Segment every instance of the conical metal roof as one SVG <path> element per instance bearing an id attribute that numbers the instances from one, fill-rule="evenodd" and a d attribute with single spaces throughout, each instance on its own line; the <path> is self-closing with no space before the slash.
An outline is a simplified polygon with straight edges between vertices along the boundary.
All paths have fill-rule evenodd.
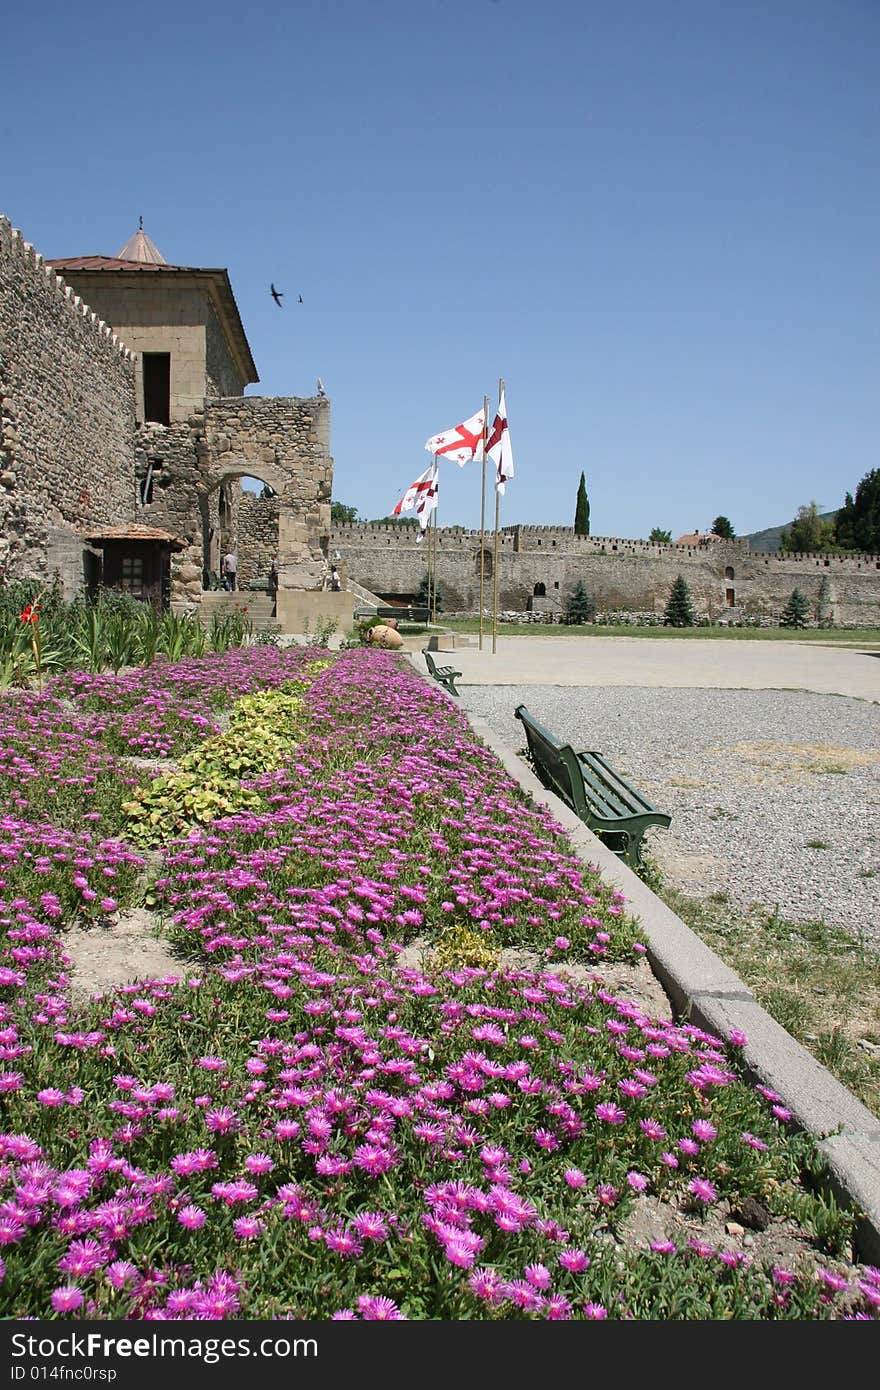
<path id="1" fill-rule="evenodd" d="M 152 241 L 143 230 L 142 224 L 133 236 L 129 239 L 118 253 L 116 259 L 155 264 L 167 264 L 167 261 Z"/>

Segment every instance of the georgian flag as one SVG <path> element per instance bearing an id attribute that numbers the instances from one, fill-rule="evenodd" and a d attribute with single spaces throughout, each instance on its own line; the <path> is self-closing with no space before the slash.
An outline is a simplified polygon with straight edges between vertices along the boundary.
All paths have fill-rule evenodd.
<path id="1" fill-rule="evenodd" d="M 487 455 L 496 464 L 496 493 L 504 495 L 506 481 L 514 476 L 514 468 L 507 417 L 504 391 L 502 390 L 497 411 L 487 443 Z"/>
<path id="2" fill-rule="evenodd" d="M 414 508 L 421 511 L 419 504 L 424 502 L 433 487 L 435 498 L 438 472 L 436 459 L 433 459 L 429 467 L 407 490 L 394 508 L 392 515 L 399 515 Z"/>
<path id="3" fill-rule="evenodd" d="M 432 437 L 425 443 L 425 448 L 436 457 L 442 456 L 451 459 L 461 466 L 472 459 L 483 461 L 483 433 L 485 422 L 485 411 L 481 410 L 461 424 Z"/>

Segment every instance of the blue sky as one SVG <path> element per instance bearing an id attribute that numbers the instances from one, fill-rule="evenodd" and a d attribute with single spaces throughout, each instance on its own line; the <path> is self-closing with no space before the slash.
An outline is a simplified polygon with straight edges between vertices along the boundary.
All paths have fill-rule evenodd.
<path id="1" fill-rule="evenodd" d="M 52 0 L 38 6 L 15 5 L 4 21 L 4 129 L 0 209 L 44 255 L 116 254 L 142 218 L 169 263 L 227 267 L 261 380 L 247 394 L 312 395 L 319 375 L 330 397 L 335 497 L 368 518 L 384 516 L 428 462 L 424 440 L 474 413 L 504 377 L 516 472 L 502 501 L 501 523 L 572 524 L 580 472 L 586 473 L 593 535 L 640 537 L 659 525 L 679 535 L 727 514 L 739 534 L 790 520 L 805 501 L 836 508 L 878 460 L 880 190 L 878 186 L 880 3 L 870 0 L 338 0 L 270 4 L 156 0 L 141 8 L 95 1 L 80 14 Z M 441 469 L 440 524 L 480 525 L 480 466 Z M 269 296 L 270 280 L 287 295 L 280 310 Z M 490 481 L 486 522 L 495 520 Z"/>

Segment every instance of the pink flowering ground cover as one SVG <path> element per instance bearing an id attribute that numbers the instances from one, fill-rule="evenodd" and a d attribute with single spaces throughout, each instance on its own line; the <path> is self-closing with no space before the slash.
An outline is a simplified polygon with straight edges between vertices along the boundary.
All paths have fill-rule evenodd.
<path id="1" fill-rule="evenodd" d="M 810 1139 L 793 1133 L 777 1096 L 742 1081 L 735 1051 L 697 1028 L 651 1016 L 601 983 L 603 966 L 639 958 L 645 947 L 617 897 L 575 855 L 549 814 L 526 799 L 449 701 L 389 652 L 335 653 L 316 671 L 313 650 L 243 650 L 119 676 L 67 675 L 45 691 L 0 702 L 3 810 L 0 826 L 0 1317 L 164 1319 L 336 1319 L 875 1318 L 880 1301 L 880 1270 L 851 1263 L 852 1217 L 822 1195 L 820 1165 Z M 140 779 L 127 757 L 174 757 L 210 735 L 235 699 L 295 680 L 305 709 L 289 759 L 247 783 L 260 805 L 164 844 L 157 869 L 126 840 L 126 804 Z M 177 976 L 129 983 L 84 1005 L 72 999 L 64 928 L 102 921 L 146 899 L 180 957 Z M 772 1263 L 714 1238 L 713 1213 L 751 1203 L 799 1234 L 811 1258 Z M 687 1223 L 688 1237 L 655 1239 L 642 1249 L 621 1235 L 646 1202 Z M 429 947 L 424 966 L 416 969 L 406 948 L 416 939 Z M 443 944 L 466 940 L 482 949 L 456 958 Z M 508 966 L 511 950 L 532 952 L 533 968 Z"/>

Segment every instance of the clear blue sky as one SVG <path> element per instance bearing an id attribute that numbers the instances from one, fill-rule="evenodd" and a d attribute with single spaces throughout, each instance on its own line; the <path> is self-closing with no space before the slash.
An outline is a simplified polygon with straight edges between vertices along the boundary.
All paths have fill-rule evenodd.
<path id="1" fill-rule="evenodd" d="M 128 5 L 97 0 L 81 11 L 52 1 L 13 5 L 3 23 L 3 146 L 0 209 L 44 255 L 116 254 L 144 216 L 144 227 L 170 263 L 227 267 L 261 380 L 248 394 L 312 395 L 319 375 L 330 397 L 335 497 L 368 518 L 384 516 L 428 462 L 424 440 L 475 412 L 504 379 L 516 471 L 502 502 L 501 523 L 572 524 L 580 470 L 586 472 L 593 534 L 640 537 L 659 525 L 678 535 L 727 514 L 739 534 L 790 520 L 805 501 L 831 510 L 877 465 L 880 404 L 880 190 L 880 3 L 876 0 L 314 0 Z M 441 470 L 440 524 L 480 525 L 480 466 Z M 270 298 L 269 281 L 287 293 L 281 311 Z"/>

